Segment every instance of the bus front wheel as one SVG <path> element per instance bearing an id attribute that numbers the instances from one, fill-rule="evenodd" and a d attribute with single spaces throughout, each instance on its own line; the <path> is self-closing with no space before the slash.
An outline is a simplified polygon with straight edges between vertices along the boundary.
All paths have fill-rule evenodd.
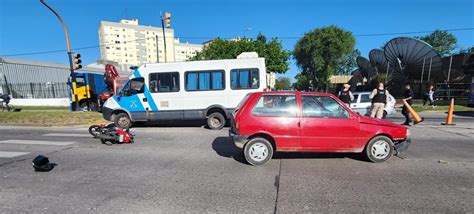
<path id="1" fill-rule="evenodd" d="M 226 122 L 225 117 L 219 112 L 215 112 L 211 114 L 210 114 L 207 119 L 207 124 L 210 129 L 214 130 L 218 130 L 223 128 Z"/>
<path id="2" fill-rule="evenodd" d="M 116 115 L 115 114 L 113 121 L 114 123 L 117 127 L 126 129 L 131 127 L 132 124 L 130 119 L 128 115 L 125 113 L 120 113 Z"/>

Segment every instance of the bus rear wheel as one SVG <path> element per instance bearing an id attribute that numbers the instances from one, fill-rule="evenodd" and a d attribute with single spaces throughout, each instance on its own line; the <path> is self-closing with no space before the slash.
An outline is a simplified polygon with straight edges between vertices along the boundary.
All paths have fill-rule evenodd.
<path id="1" fill-rule="evenodd" d="M 219 130 L 223 128 L 226 122 L 225 117 L 219 112 L 215 112 L 211 114 L 210 114 L 207 119 L 207 124 L 210 129 L 215 130 Z"/>
<path id="2" fill-rule="evenodd" d="M 114 123 L 117 127 L 127 129 L 131 127 L 132 123 L 130 119 L 126 113 L 120 113 L 116 115 L 115 114 L 113 121 Z"/>

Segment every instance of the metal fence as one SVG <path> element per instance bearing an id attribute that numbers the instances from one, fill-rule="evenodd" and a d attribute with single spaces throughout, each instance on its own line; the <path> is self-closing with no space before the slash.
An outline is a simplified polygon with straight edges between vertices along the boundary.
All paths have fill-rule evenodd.
<path id="1" fill-rule="evenodd" d="M 0 87 L 2 88 L 3 93 L 7 93 L 13 98 L 68 98 L 68 84 L 61 82 L 55 82 L 37 83 L 31 82 L 29 83 L 12 83 L 10 84 L 0 83 Z"/>
<path id="2" fill-rule="evenodd" d="M 58 64 L 42 62 L 37 62 L 25 60 L 8 58 L 0 58 L 0 93 L 6 93 L 15 98 L 68 98 L 68 87 L 67 82 L 70 75 L 69 66 L 65 64 Z M 77 72 L 103 73 L 103 68 L 93 68 L 85 66 L 87 67 Z"/>
<path id="3" fill-rule="evenodd" d="M 443 83 L 438 83 L 437 82 L 436 87 L 435 97 L 440 98 L 444 98 L 448 99 L 452 97 L 459 98 L 466 98 L 469 96 L 471 83 L 449 83 L 451 84 Z"/>

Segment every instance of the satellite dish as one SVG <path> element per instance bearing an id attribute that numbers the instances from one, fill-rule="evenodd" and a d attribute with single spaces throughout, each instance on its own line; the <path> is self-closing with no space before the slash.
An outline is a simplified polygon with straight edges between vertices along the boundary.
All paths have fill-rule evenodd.
<path id="1" fill-rule="evenodd" d="M 350 83 L 350 90 L 353 91 L 363 91 L 364 85 L 364 78 L 361 73 L 359 69 L 357 69 L 352 72 L 351 73 L 352 77 L 351 78 L 348 82 L 349 85 Z"/>
<path id="2" fill-rule="evenodd" d="M 374 68 L 375 68 L 378 73 L 386 73 L 388 68 L 389 70 L 394 68 L 390 68 L 389 64 L 386 58 L 385 59 L 385 54 L 383 50 L 381 49 L 374 49 L 369 52 L 369 58 L 370 62 Z"/>
<path id="3" fill-rule="evenodd" d="M 359 70 L 362 75 L 363 76 L 369 80 L 376 76 L 377 72 L 368 59 L 358 56 L 360 57 L 357 57 L 356 61 L 359 68 Z"/>
<path id="4" fill-rule="evenodd" d="M 427 76 L 429 80 L 436 76 L 443 75 L 442 70 L 442 63 L 440 55 L 428 44 L 425 42 L 417 39 L 405 37 L 399 37 L 391 40 L 385 45 L 384 50 L 385 58 L 389 61 L 390 65 L 394 67 L 395 71 L 400 72 L 405 78 L 416 79 Z"/>

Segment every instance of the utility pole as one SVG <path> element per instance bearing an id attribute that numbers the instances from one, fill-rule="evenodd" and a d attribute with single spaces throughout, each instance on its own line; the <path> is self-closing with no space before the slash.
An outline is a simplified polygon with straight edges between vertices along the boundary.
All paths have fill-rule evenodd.
<path id="1" fill-rule="evenodd" d="M 78 97 L 76 91 L 76 77 L 74 71 L 73 58 L 71 50 L 69 36 L 67 28 L 62 18 L 59 13 L 58 13 L 52 8 L 43 0 L 40 0 L 41 3 L 47 7 L 50 11 L 54 13 L 61 23 L 63 29 L 65 33 L 66 42 L 69 61 L 70 66 L 71 86 L 71 90 L 73 102 L 75 103 L 76 110 L 79 110 L 80 106 L 79 105 Z"/>
<path id="2" fill-rule="evenodd" d="M 165 28 L 164 19 L 160 11 L 160 16 L 162 24 L 163 37 L 164 43 L 164 61 L 166 64 L 167 60 L 167 50 L 166 41 Z"/>

